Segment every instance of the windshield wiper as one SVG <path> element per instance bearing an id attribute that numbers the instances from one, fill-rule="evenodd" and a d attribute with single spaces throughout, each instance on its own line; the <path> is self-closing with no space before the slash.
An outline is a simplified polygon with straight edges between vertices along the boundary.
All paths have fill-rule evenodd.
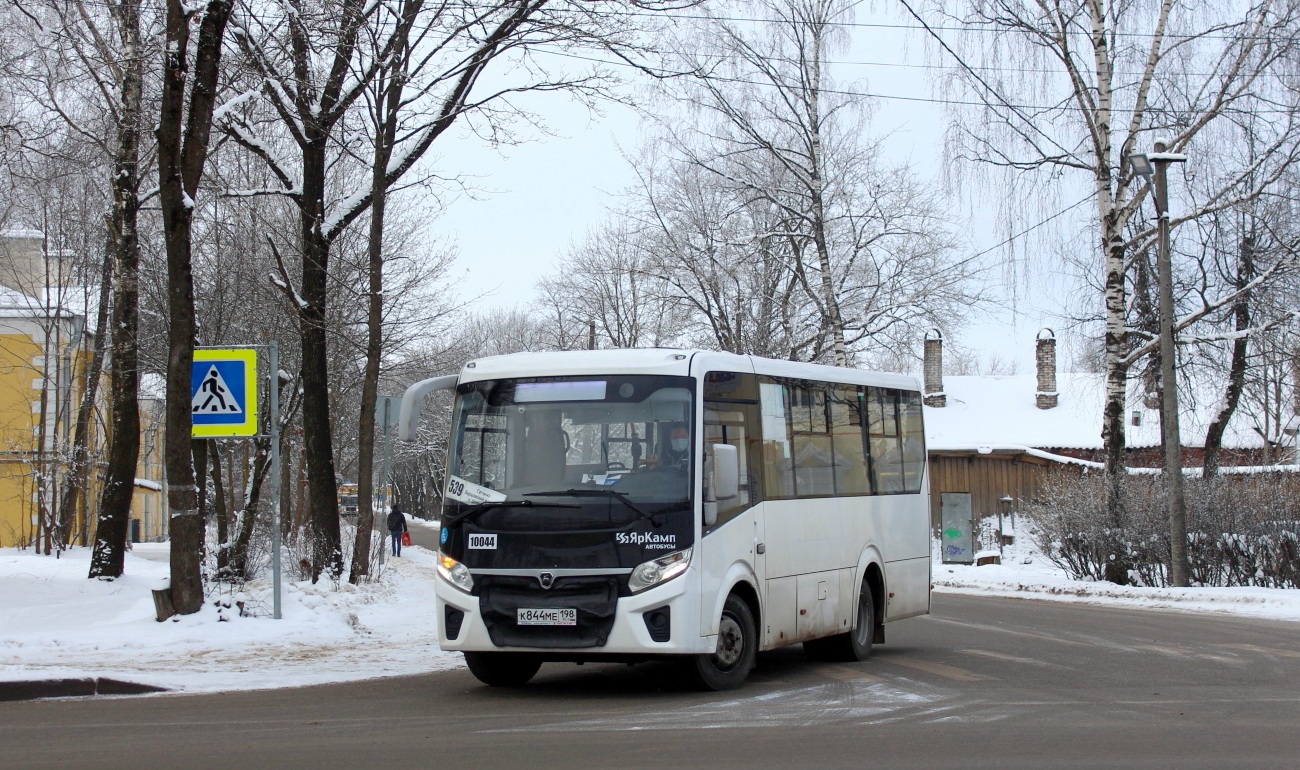
<path id="1" fill-rule="evenodd" d="M 513 507 L 532 507 L 538 504 L 531 500 L 505 500 L 503 501 L 488 501 L 473 505 L 450 517 L 444 516 L 444 524 L 454 524 L 480 514 L 488 510 Z M 548 504 L 547 507 L 556 508 L 577 508 L 580 506 L 570 505 L 558 505 Z"/>
<path id="2" fill-rule="evenodd" d="M 645 511 L 632 502 L 626 493 L 607 488 L 589 489 L 578 489 L 574 488 L 561 491 L 555 491 L 524 493 L 524 497 L 540 496 L 607 497 L 614 497 L 636 514 L 636 520 L 649 520 L 657 527 L 662 525 L 657 514 L 652 514 Z"/>

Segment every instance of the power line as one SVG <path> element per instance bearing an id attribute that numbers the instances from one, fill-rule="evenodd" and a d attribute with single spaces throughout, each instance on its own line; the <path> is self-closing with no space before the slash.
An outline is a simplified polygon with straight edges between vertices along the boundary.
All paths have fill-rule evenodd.
<path id="1" fill-rule="evenodd" d="M 609 9 L 591 13 L 605 17 L 664 19 L 679 21 L 708 21 L 750 24 L 788 24 L 786 19 L 726 15 L 696 14 L 673 11 L 642 11 Z M 992 34 L 1005 34 L 1008 30 L 990 25 L 924 26 L 917 24 L 881 22 L 828 21 L 823 22 L 828 26 L 856 29 L 876 29 L 886 31 L 905 30 Z M 1165 40 L 1178 41 L 1197 39 L 1231 41 L 1255 41 L 1276 39 L 1275 36 L 1265 35 L 1200 34 L 1194 33 L 1180 34 L 1165 32 L 1162 36 Z M 435 7 L 479 11 L 484 10 L 483 5 L 466 2 L 439 2 Z M 1112 37 L 1143 39 L 1155 37 L 1155 32 L 1137 32 L 1111 30 L 1106 33 Z M 106 0 L 82 0 L 81 5 L 113 9 L 115 4 Z M 274 15 L 253 13 L 245 10 L 242 15 L 263 20 L 284 18 Z M 1082 37 L 1090 36 L 1090 31 L 1081 29 L 1078 34 Z"/>
<path id="2" fill-rule="evenodd" d="M 1093 199 L 1094 195 L 1090 193 L 1075 203 L 1021 231 L 1013 234 L 997 244 L 975 254 L 969 259 L 977 259 L 999 249 L 1063 216 L 1074 209 Z"/>

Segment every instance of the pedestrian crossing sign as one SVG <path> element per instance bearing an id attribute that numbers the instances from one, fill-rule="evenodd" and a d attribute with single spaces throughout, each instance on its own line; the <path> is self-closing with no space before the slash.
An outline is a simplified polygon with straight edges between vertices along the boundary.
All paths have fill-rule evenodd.
<path id="1" fill-rule="evenodd" d="M 191 392 L 192 436 L 196 438 L 209 438 L 255 436 L 258 432 L 257 409 L 257 351 L 251 348 L 231 349 L 202 348 L 194 350 L 191 379 Z"/>

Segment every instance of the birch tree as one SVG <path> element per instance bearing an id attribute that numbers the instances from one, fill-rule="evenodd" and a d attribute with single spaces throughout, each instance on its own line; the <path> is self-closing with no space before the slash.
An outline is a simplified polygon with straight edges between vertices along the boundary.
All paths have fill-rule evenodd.
<path id="1" fill-rule="evenodd" d="M 931 3 L 925 16 L 908 0 L 899 0 L 906 12 L 925 27 L 950 69 L 943 93 L 954 105 L 947 139 L 954 161 L 982 164 L 1004 173 L 984 177 L 1037 196 L 1059 179 L 1072 177 L 1092 192 L 1091 225 L 1101 277 L 1106 379 L 1103 432 L 1111 520 L 1118 526 L 1122 513 L 1119 480 L 1125 466 L 1124 407 L 1129 367 L 1155 350 L 1155 342 L 1133 334 L 1128 315 L 1133 262 L 1155 231 L 1139 214 L 1149 195 L 1146 186 L 1132 174 L 1126 159 L 1164 137 L 1173 153 L 1209 152 L 1202 141 L 1218 123 L 1246 114 L 1268 114 L 1270 124 L 1255 162 L 1221 169 L 1216 187 L 1170 219 L 1175 235 L 1182 224 L 1257 196 L 1278 183 L 1296 158 L 1296 94 L 1281 86 L 1294 57 L 1295 4 L 1265 0 L 1210 8 L 1202 4 L 1180 5 L 1170 0 L 1074 0 L 1057 4 L 1042 0 L 961 0 Z M 1230 292 L 1176 320 L 1181 331 L 1233 300 Z M 1118 563 L 1111 577 L 1125 581 Z"/>

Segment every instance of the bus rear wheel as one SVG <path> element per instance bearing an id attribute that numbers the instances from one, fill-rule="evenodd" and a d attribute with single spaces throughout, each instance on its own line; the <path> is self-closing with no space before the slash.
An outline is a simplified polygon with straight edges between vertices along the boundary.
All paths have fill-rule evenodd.
<path id="1" fill-rule="evenodd" d="M 516 687 L 524 685 L 533 678 L 540 668 L 542 662 L 534 656 L 522 653 L 478 652 L 465 652 L 465 657 L 467 665 L 473 675 L 483 683 L 492 686 Z"/>
<path id="2" fill-rule="evenodd" d="M 805 654 L 811 659 L 821 661 L 864 661 L 870 656 L 875 630 L 874 600 L 870 585 L 865 580 L 861 585 L 858 599 L 857 622 L 852 631 L 834 636 L 804 642 Z"/>
<path id="3" fill-rule="evenodd" d="M 717 649 L 714 653 L 697 655 L 692 659 L 691 670 L 695 682 L 701 689 L 716 691 L 735 689 L 743 684 L 754 665 L 757 648 L 757 633 L 755 620 L 749 606 L 733 593 L 726 600 L 720 620 Z"/>

